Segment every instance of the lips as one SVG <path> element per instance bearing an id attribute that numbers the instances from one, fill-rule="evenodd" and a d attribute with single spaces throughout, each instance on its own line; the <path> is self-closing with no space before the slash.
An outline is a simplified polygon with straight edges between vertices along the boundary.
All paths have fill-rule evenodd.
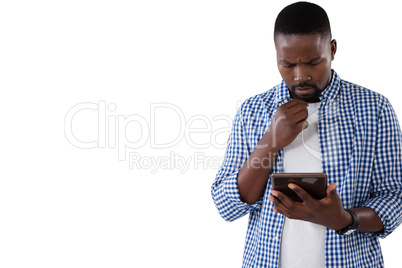
<path id="1" fill-rule="evenodd" d="M 314 93 L 314 88 L 310 87 L 296 87 L 294 90 L 297 95 L 310 95 Z"/>

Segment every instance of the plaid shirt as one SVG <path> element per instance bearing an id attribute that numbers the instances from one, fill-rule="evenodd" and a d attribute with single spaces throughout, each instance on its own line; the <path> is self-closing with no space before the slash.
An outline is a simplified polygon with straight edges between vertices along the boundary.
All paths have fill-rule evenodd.
<path id="1" fill-rule="evenodd" d="M 318 126 L 323 170 L 328 176 L 329 183 L 337 183 L 337 191 L 345 208 L 370 207 L 378 214 L 384 224 L 384 232 L 380 234 L 356 232 L 346 236 L 341 236 L 331 229 L 326 228 L 326 267 L 383 267 L 383 259 L 378 237 L 383 238 L 390 234 L 402 222 L 402 176 L 401 133 L 397 118 L 391 105 L 385 97 L 362 87 L 340 79 L 336 72 L 332 70 L 332 78 L 329 85 L 320 96 L 319 119 Z M 228 221 L 233 221 L 249 213 L 249 219 L 243 258 L 243 267 L 277 267 L 284 216 L 272 210 L 273 204 L 268 200 L 272 187 L 268 178 L 265 194 L 253 205 L 241 201 L 237 185 L 237 173 L 268 128 L 278 107 L 291 99 L 286 84 L 283 82 L 272 89 L 248 99 L 243 103 L 234 120 L 223 163 L 212 186 L 212 197 L 221 216 Z M 272 173 L 283 172 L 283 149 L 277 156 Z"/>

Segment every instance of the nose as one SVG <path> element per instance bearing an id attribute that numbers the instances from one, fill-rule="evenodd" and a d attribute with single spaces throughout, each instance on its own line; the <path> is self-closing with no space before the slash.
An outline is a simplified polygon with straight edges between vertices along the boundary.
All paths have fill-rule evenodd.
<path id="1" fill-rule="evenodd" d="M 302 66 L 296 66 L 294 70 L 294 74 L 293 78 L 295 82 L 302 83 L 311 80 L 311 77 L 307 72 Z"/>

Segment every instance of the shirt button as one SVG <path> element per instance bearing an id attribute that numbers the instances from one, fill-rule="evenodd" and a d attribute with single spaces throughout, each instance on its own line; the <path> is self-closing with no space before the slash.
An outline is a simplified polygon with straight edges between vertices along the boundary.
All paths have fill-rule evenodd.
<path id="1" fill-rule="evenodd" d="M 275 236 L 274 239 L 277 241 L 279 241 L 279 236 Z"/>

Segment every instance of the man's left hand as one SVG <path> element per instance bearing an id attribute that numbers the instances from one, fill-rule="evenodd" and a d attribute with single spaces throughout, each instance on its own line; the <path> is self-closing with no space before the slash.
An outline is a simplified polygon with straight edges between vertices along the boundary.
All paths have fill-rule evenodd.
<path id="1" fill-rule="evenodd" d="M 331 183 L 327 188 L 327 195 L 325 198 L 318 200 L 314 198 L 299 186 L 292 183 L 288 185 L 300 198 L 304 202 L 298 202 L 294 201 L 280 191 L 273 190 L 269 199 L 274 205 L 273 210 L 284 215 L 285 216 L 290 219 L 298 219 L 322 225 L 334 230 L 340 230 L 352 223 L 352 216 L 346 211 L 344 209 L 339 196 L 336 191 L 336 183 Z"/>

